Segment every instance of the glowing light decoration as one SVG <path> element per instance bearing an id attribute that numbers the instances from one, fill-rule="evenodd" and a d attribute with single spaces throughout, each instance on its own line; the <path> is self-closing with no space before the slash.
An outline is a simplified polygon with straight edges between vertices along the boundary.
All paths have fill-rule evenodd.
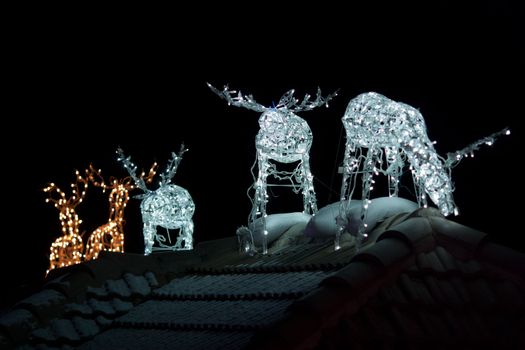
<path id="1" fill-rule="evenodd" d="M 220 97 L 226 100 L 228 104 L 253 110 L 261 113 L 259 120 L 260 129 L 256 137 L 256 161 L 258 165 L 258 176 L 254 181 L 255 196 L 252 200 L 252 210 L 250 214 L 248 226 L 253 232 L 253 223 L 260 217 L 263 221 L 263 237 L 262 248 L 263 254 L 267 254 L 267 232 L 265 226 L 265 220 L 267 216 L 266 207 L 268 201 L 267 186 L 271 186 L 267 182 L 268 177 L 272 176 L 280 180 L 289 181 L 294 193 L 302 192 L 303 200 L 303 212 L 309 214 L 315 214 L 317 210 L 316 197 L 313 184 L 313 177 L 310 170 L 309 159 L 309 151 L 312 144 L 312 133 L 306 121 L 299 117 L 293 112 L 307 111 L 322 105 L 328 106 L 328 102 L 337 94 L 335 93 L 323 99 L 319 88 L 315 100 L 311 101 L 308 94 L 301 102 L 293 97 L 294 90 L 290 90 L 282 96 L 276 107 L 266 107 L 256 102 L 251 95 L 243 95 L 226 87 L 221 91 L 209 84 L 209 88 Z M 298 162 L 297 167 L 292 171 L 279 171 L 271 160 L 281 163 L 291 163 Z M 252 241 L 250 249 L 255 249 Z"/>
<path id="2" fill-rule="evenodd" d="M 365 222 L 366 214 L 370 200 L 370 192 L 374 185 L 373 175 L 385 174 L 388 178 L 390 196 L 397 196 L 400 176 L 407 162 L 409 162 L 419 206 L 427 206 L 427 194 L 445 216 L 452 214 L 458 215 L 458 210 L 454 202 L 452 193 L 454 189 L 451 180 L 451 168 L 484 144 L 491 145 L 498 136 L 511 133 L 507 128 L 473 143 L 459 151 L 447 154 L 447 160 L 439 156 L 428 137 L 425 123 L 422 115 L 418 110 L 406 104 L 393 101 L 378 93 L 370 92 L 359 95 L 350 101 L 342 120 L 346 133 L 346 147 L 344 159 L 340 212 L 337 221 L 340 228 L 335 240 L 335 248 L 339 250 L 339 239 L 348 221 L 346 214 L 348 204 L 352 198 L 356 185 L 357 174 L 362 174 L 362 196 L 361 223 Z M 358 246 L 367 237 L 365 224 L 361 224 L 357 236 Z"/>
<path id="3" fill-rule="evenodd" d="M 56 268 L 64 267 L 82 262 L 84 248 L 82 238 L 79 233 L 79 227 L 82 221 L 79 218 L 76 212 L 76 207 L 82 202 L 85 197 L 89 182 L 87 176 L 83 178 L 77 170 L 76 173 L 76 182 L 71 184 L 71 195 L 68 197 L 56 184 L 51 183 L 43 190 L 48 196 L 45 203 L 53 203 L 55 207 L 59 210 L 59 218 L 61 225 L 62 236 L 58 238 L 51 244 L 50 251 L 50 266 L 46 273 Z"/>
<path id="4" fill-rule="evenodd" d="M 153 250 L 189 250 L 193 248 L 193 233 L 194 225 L 192 219 L 195 209 L 194 203 L 188 191 L 181 187 L 171 183 L 171 180 L 175 174 L 182 159 L 182 155 L 187 151 L 182 144 L 179 154 L 172 152 L 172 159 L 169 161 L 165 172 L 161 174 L 161 179 L 158 190 L 152 191 L 147 189 L 143 174 L 139 178 L 136 174 L 137 167 L 131 162 L 130 157 L 126 157 L 121 149 L 117 149 L 118 161 L 122 163 L 134 181 L 137 188 L 141 189 L 145 193 L 137 197 L 142 199 L 141 206 L 141 211 L 143 223 L 143 230 L 145 249 L 145 255 L 149 255 Z M 171 238 L 170 230 L 180 230 L 175 242 Z M 159 234 L 157 231 L 157 225 L 167 230 L 165 234 Z M 153 245 L 157 242 L 157 246 Z"/>
<path id="5" fill-rule="evenodd" d="M 460 160 L 477 150 L 483 144 L 492 145 L 497 137 L 503 134 L 510 134 L 509 130 L 505 129 L 475 142 L 459 151 L 448 154 L 446 160 L 438 155 L 428 137 L 424 119 L 418 110 L 406 104 L 393 101 L 384 96 L 374 92 L 367 92 L 351 100 L 342 119 L 346 132 L 346 146 L 344 160 L 340 212 L 337 221 L 340 228 L 335 240 L 335 248 L 339 250 L 339 238 L 346 225 L 347 218 L 345 213 L 355 190 L 357 175 L 362 173 L 362 195 L 361 223 L 357 236 L 358 245 L 367 237 L 365 224 L 364 224 L 374 182 L 373 175 L 385 174 L 388 178 L 390 196 L 398 196 L 399 178 L 408 160 L 419 205 L 427 207 L 427 195 L 445 216 L 458 213 L 452 194 L 454 190 L 450 175 L 452 167 L 458 164 Z"/>
<path id="6" fill-rule="evenodd" d="M 84 256 L 84 260 L 96 259 L 101 251 L 124 252 L 124 211 L 129 200 L 129 191 L 134 188 L 131 177 L 126 177 L 120 180 L 111 176 L 107 185 L 101 174 L 101 170 L 97 170 L 90 166 L 89 171 L 89 180 L 97 187 L 102 188 L 103 192 L 110 189 L 109 198 L 109 218 L 107 223 L 99 227 L 91 233 L 87 242 Z M 148 175 L 145 179 L 143 174 L 142 176 L 146 182 L 151 182 L 156 172 L 155 164 L 150 170 Z"/>

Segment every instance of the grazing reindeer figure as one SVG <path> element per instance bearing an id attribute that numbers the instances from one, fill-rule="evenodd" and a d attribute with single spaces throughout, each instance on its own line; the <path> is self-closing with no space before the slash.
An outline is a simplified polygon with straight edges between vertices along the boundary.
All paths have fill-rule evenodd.
<path id="1" fill-rule="evenodd" d="M 94 186 L 102 188 L 104 193 L 109 188 L 109 210 L 110 210 L 108 222 L 101 226 L 91 233 L 87 242 L 84 258 L 86 260 L 96 259 L 102 250 L 117 252 L 124 252 L 124 211 L 129 200 L 129 191 L 134 188 L 131 177 L 127 177 L 120 179 L 110 177 L 108 186 L 101 175 L 101 170 L 96 170 L 90 164 L 89 173 L 89 179 Z M 156 164 L 150 170 L 148 175 L 145 179 L 143 174 L 142 176 L 147 183 L 151 182 L 156 172 Z"/>
<path id="2" fill-rule="evenodd" d="M 68 199 L 65 193 L 57 186 L 51 182 L 43 191 L 47 193 L 49 197 L 45 199 L 46 203 L 52 202 L 59 211 L 59 218 L 63 235 L 55 240 L 50 247 L 50 266 L 46 273 L 54 269 L 80 263 L 82 262 L 83 252 L 84 248 L 82 238 L 79 233 L 79 226 L 82 221 L 78 217 L 76 211 L 76 207 L 82 202 L 85 197 L 88 186 L 88 178 L 80 175 L 79 171 L 75 171 L 76 179 L 75 183 L 71 184 L 71 195 Z M 82 190 L 78 187 L 82 184 Z"/>
<path id="3" fill-rule="evenodd" d="M 282 96 L 277 106 L 273 107 L 266 107 L 256 102 L 251 95 L 243 96 L 240 92 L 230 91 L 225 86 L 222 92 L 208 83 L 209 88 L 220 97 L 226 100 L 228 104 L 253 110 L 262 113 L 259 119 L 260 129 L 256 137 L 256 145 L 258 169 L 258 177 L 254 185 L 255 189 L 255 197 L 252 202 L 253 206 L 249 221 L 249 225 L 252 230 L 254 221 L 261 217 L 263 221 L 263 254 L 267 254 L 267 234 L 265 220 L 266 216 L 267 190 L 267 176 L 272 175 L 277 178 L 290 180 L 295 194 L 302 190 L 303 200 L 303 212 L 314 215 L 317 211 L 316 198 L 313 183 L 313 177 L 310 170 L 309 159 L 309 153 L 312 142 L 312 133 L 306 121 L 298 116 L 293 112 L 307 111 L 326 104 L 337 94 L 335 93 L 323 99 L 319 88 L 315 100 L 310 102 L 310 96 L 306 95 L 301 103 L 293 96 L 294 90 L 290 90 Z M 277 171 L 276 166 L 269 161 L 271 160 L 282 163 L 300 162 L 295 170 L 291 172 Z"/>
<path id="4" fill-rule="evenodd" d="M 427 135 L 425 122 L 420 112 L 409 105 L 393 101 L 378 93 L 370 92 L 359 95 L 350 101 L 342 120 L 346 133 L 346 147 L 344 161 L 340 213 L 337 219 L 340 229 L 335 241 L 335 248 L 339 249 L 339 236 L 347 224 L 346 212 L 356 185 L 357 174 L 362 174 L 362 199 L 361 222 L 357 239 L 358 245 L 366 237 L 364 221 L 369 203 L 370 191 L 374 182 L 372 176 L 381 173 L 388 176 L 390 196 L 397 196 L 399 179 L 406 162 L 409 162 L 419 206 L 427 206 L 427 194 L 445 216 L 458 213 L 452 194 L 453 186 L 450 175 L 451 169 L 463 158 L 484 144 L 491 145 L 497 136 L 511 133 L 507 128 L 473 143 L 460 151 L 448 154 L 446 160 L 438 155 Z"/>
<path id="5" fill-rule="evenodd" d="M 142 198 L 141 206 L 141 210 L 143 222 L 143 231 L 145 246 L 145 255 L 149 255 L 154 250 L 189 250 L 193 248 L 193 224 L 192 217 L 194 213 L 195 207 L 194 203 L 188 191 L 181 187 L 170 183 L 177 170 L 178 166 L 182 159 L 182 155 L 187 151 L 182 144 L 179 154 L 172 152 L 172 158 L 168 163 L 167 169 L 161 176 L 160 186 L 157 190 L 152 191 L 147 188 L 143 176 L 137 178 L 136 173 L 137 167 L 131 162 L 130 157 L 126 157 L 121 149 L 117 149 L 118 159 L 126 169 L 135 183 L 135 185 L 145 193 L 138 198 Z M 172 242 L 169 229 L 181 229 L 175 243 Z M 157 226 L 165 228 L 167 232 L 166 237 L 157 233 Z M 158 243 L 159 247 L 153 247 L 155 241 Z"/>

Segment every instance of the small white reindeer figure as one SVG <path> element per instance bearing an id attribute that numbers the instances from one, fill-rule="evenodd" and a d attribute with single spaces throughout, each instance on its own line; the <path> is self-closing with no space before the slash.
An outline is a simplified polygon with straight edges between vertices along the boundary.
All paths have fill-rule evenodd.
<path id="1" fill-rule="evenodd" d="M 173 151 L 172 158 L 169 162 L 165 172 L 161 174 L 161 179 L 158 190 L 152 191 L 147 189 L 143 174 L 139 178 L 136 174 L 137 167 L 131 162 L 130 157 L 126 157 L 121 149 L 117 149 L 118 161 L 122 163 L 134 181 L 137 188 L 141 189 L 145 193 L 137 197 L 142 199 L 141 206 L 141 211 L 143 223 L 143 231 L 145 247 L 145 255 L 149 255 L 154 250 L 189 250 L 193 248 L 193 229 L 194 227 L 192 219 L 195 209 L 194 203 L 188 191 L 181 187 L 171 183 L 171 180 L 175 174 L 182 159 L 182 155 L 187 151 L 183 144 L 178 155 Z M 169 230 L 175 230 L 180 229 L 176 242 L 172 242 Z M 166 236 L 157 233 L 157 225 L 166 229 Z M 154 242 L 158 242 L 158 247 L 154 247 Z"/>
<path id="2" fill-rule="evenodd" d="M 82 202 L 85 197 L 89 182 L 87 177 L 82 177 L 78 171 L 75 172 L 76 182 L 71 184 L 71 195 L 68 199 L 66 195 L 55 183 L 51 183 L 42 190 L 48 194 L 48 198 L 45 199 L 46 203 L 52 202 L 59 211 L 59 219 L 61 224 L 62 236 L 58 238 L 51 244 L 50 251 L 50 265 L 46 274 L 53 269 L 81 263 L 82 261 L 84 247 L 82 239 L 79 233 L 79 225 L 83 222 L 79 218 L 76 212 L 76 207 Z M 82 184 L 82 190 L 78 187 Z"/>
<path id="3" fill-rule="evenodd" d="M 134 189 L 133 181 L 130 176 L 120 179 L 111 176 L 109 180 L 109 185 L 104 181 L 100 170 L 95 169 L 90 165 L 88 174 L 90 180 L 94 186 L 101 188 L 104 192 L 109 189 L 109 218 L 107 223 L 99 227 L 91 233 L 86 244 L 84 260 L 96 259 L 102 250 L 117 252 L 124 252 L 124 211 L 129 200 L 129 191 Z M 151 182 L 156 172 L 156 164 L 154 164 L 146 178 L 142 175 L 146 183 Z"/>
<path id="4" fill-rule="evenodd" d="M 256 137 L 256 157 L 258 165 L 258 177 L 254 184 L 255 196 L 252 202 L 253 206 L 249 221 L 249 226 L 251 230 L 255 220 L 259 218 L 263 219 L 263 254 L 267 254 L 267 234 L 265 220 L 267 215 L 266 206 L 268 201 L 267 188 L 267 177 L 272 175 L 278 178 L 290 180 L 295 194 L 302 190 L 303 200 L 303 213 L 315 214 L 317 210 L 316 197 L 313 184 L 313 177 L 310 170 L 309 159 L 309 153 L 312 143 L 312 133 L 306 121 L 298 116 L 293 112 L 307 111 L 323 105 L 328 105 L 328 101 L 332 99 L 336 92 L 322 99 L 320 89 L 318 89 L 316 99 L 310 102 L 310 96 L 306 95 L 301 103 L 293 96 L 294 90 L 290 90 L 282 96 L 276 107 L 266 107 L 256 102 L 251 95 L 243 96 L 241 92 L 231 91 L 226 86 L 220 91 L 208 83 L 209 88 L 220 97 L 226 100 L 228 104 L 253 110 L 261 113 L 259 120 L 260 129 Z M 289 163 L 300 162 L 293 172 L 277 171 L 275 166 L 270 160 L 282 163 Z"/>
<path id="5" fill-rule="evenodd" d="M 373 187 L 373 175 L 383 174 L 388 176 L 390 196 L 398 196 L 399 178 L 406 163 L 409 162 L 419 206 L 427 206 L 426 193 L 445 216 L 458 212 L 453 199 L 453 186 L 450 174 L 452 169 L 463 157 L 467 156 L 484 144 L 491 145 L 497 136 L 511 133 L 507 128 L 475 142 L 461 150 L 447 155 L 447 160 L 437 154 L 432 143 L 428 138 L 424 119 L 420 112 L 409 105 L 391 100 L 384 96 L 373 92 L 367 92 L 359 95 L 350 101 L 342 120 L 346 133 L 346 147 L 344 161 L 340 213 L 337 219 L 340 229 L 335 241 L 335 248 L 339 249 L 339 236 L 347 224 L 346 212 L 355 188 L 357 175 L 362 173 L 362 200 L 361 223 L 357 237 L 358 245 L 366 236 L 365 218 L 370 199 L 370 191 Z"/>

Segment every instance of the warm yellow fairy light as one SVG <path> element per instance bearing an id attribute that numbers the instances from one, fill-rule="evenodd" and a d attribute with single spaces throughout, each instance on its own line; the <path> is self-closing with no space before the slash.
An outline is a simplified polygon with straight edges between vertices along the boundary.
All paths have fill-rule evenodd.
<path id="1" fill-rule="evenodd" d="M 91 233 L 87 242 L 84 257 L 85 260 L 96 259 L 102 250 L 117 252 L 124 252 L 124 233 L 123 229 L 124 223 L 124 211 L 129 200 L 129 193 L 134 187 L 131 177 L 127 177 L 122 179 L 110 178 L 110 185 L 106 184 L 100 173 L 100 170 L 96 170 L 90 165 L 89 174 L 89 179 L 94 186 L 102 188 L 104 193 L 107 189 L 111 190 L 109 196 L 109 219 L 107 223 L 99 227 Z M 145 179 L 149 183 L 156 173 L 156 166 L 154 165 Z"/>
<path id="2" fill-rule="evenodd" d="M 71 185 L 71 196 L 67 198 L 66 193 L 52 182 L 44 190 L 48 195 L 45 201 L 53 203 L 59 211 L 59 217 L 63 234 L 53 242 L 50 249 L 50 266 L 46 273 L 53 269 L 80 263 L 85 260 L 95 259 L 102 250 L 117 252 L 124 252 L 124 234 L 123 230 L 124 220 L 123 216 L 129 197 L 129 192 L 134 186 L 131 178 L 127 177 L 122 179 L 110 178 L 110 185 L 106 184 L 101 175 L 101 170 L 95 170 L 91 164 L 82 177 L 76 170 L 76 182 Z M 107 223 L 99 227 L 89 236 L 85 251 L 83 241 L 78 229 L 82 222 L 76 212 L 76 208 L 85 198 L 90 181 L 94 186 L 102 188 L 104 192 L 110 189 L 109 200 L 109 219 Z M 154 163 L 146 177 L 144 172 L 141 176 L 145 182 L 151 182 L 156 173 L 157 167 Z"/>
<path id="3" fill-rule="evenodd" d="M 76 170 L 76 182 L 71 184 L 71 196 L 68 198 L 64 192 L 52 182 L 43 190 L 49 195 L 45 202 L 51 202 L 59 211 L 59 219 L 61 223 L 62 235 L 53 242 L 50 248 L 50 265 L 47 273 L 53 269 L 80 263 L 83 256 L 83 244 L 82 239 L 79 233 L 79 227 L 82 221 L 79 218 L 76 212 L 76 208 L 84 199 L 88 185 L 88 177 L 82 177 Z M 78 187 L 82 185 L 82 190 Z"/>

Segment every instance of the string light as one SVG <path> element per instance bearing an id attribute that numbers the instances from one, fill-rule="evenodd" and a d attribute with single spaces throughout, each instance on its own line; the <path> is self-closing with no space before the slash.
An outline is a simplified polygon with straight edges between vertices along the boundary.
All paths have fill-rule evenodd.
<path id="1" fill-rule="evenodd" d="M 303 196 L 303 212 L 309 214 L 315 214 L 317 210 L 316 197 L 313 184 L 313 177 L 310 170 L 309 159 L 309 153 L 312 142 L 312 133 L 306 121 L 298 116 L 293 112 L 307 111 L 322 105 L 328 106 L 328 102 L 337 94 L 335 93 L 323 99 L 319 88 L 315 100 L 311 101 L 307 94 L 301 102 L 293 96 L 295 90 L 290 90 L 282 96 L 276 107 L 266 107 L 256 102 L 251 95 L 243 95 L 239 92 L 229 90 L 226 85 L 222 91 L 217 89 L 208 83 L 208 87 L 220 97 L 226 100 L 228 104 L 253 110 L 261 113 L 259 120 L 260 129 L 256 137 L 256 161 L 258 165 L 258 176 L 251 188 L 255 189 L 254 197 L 250 198 L 252 203 L 252 210 L 249 217 L 248 227 L 253 231 L 253 223 L 260 217 L 263 221 L 263 239 L 262 248 L 263 254 L 267 253 L 267 233 L 265 221 L 267 215 L 266 208 L 268 200 L 267 187 L 267 180 L 270 175 L 280 180 L 290 182 L 289 186 L 297 193 L 301 192 Z M 282 163 L 290 163 L 299 162 L 293 171 L 279 171 L 271 161 Z M 255 249 L 252 242 L 251 249 Z"/>
<path id="2" fill-rule="evenodd" d="M 346 133 L 346 147 L 343 168 L 340 214 L 337 219 L 340 230 L 336 235 L 335 248 L 339 247 L 339 238 L 348 220 L 346 216 L 348 204 L 354 193 L 358 173 L 362 175 L 362 193 L 363 205 L 361 213 L 361 223 L 365 222 L 373 175 L 383 174 L 388 177 L 389 196 L 398 196 L 399 179 L 406 164 L 409 162 L 419 206 L 427 207 L 427 194 L 445 216 L 452 214 L 458 215 L 458 210 L 454 202 L 452 193 L 454 189 L 451 180 L 451 168 L 485 144 L 491 146 L 499 135 L 510 135 L 510 130 L 505 129 L 475 142 L 459 151 L 448 154 L 446 160 L 438 155 L 428 137 L 425 123 L 422 115 L 418 110 L 406 104 L 393 101 L 378 93 L 370 92 L 359 95 L 350 101 L 342 120 Z M 365 228 L 363 223 L 357 235 L 358 245 L 365 237 Z"/>
<path id="3" fill-rule="evenodd" d="M 118 160 L 129 173 L 134 182 L 136 187 L 142 190 L 145 193 L 137 197 L 143 200 L 140 204 L 143 223 L 143 230 L 145 249 L 145 255 L 149 255 L 153 250 L 189 250 L 193 248 L 193 231 L 194 227 L 192 217 L 195 210 L 195 205 L 188 191 L 181 187 L 171 183 L 171 179 L 173 178 L 182 159 L 182 155 L 187 151 L 182 144 L 179 154 L 172 152 L 172 158 L 168 163 L 166 170 L 161 176 L 161 180 L 158 189 L 154 191 L 148 189 L 144 180 L 144 173 L 140 176 L 136 175 L 137 166 L 131 162 L 131 158 L 125 156 L 121 149 L 117 149 Z M 179 233 L 175 242 L 172 241 L 169 230 L 175 230 L 179 228 Z M 157 225 L 167 230 L 165 235 L 159 234 L 157 231 Z M 156 166 L 155 163 L 150 171 L 150 175 Z"/>
<path id="4" fill-rule="evenodd" d="M 56 268 L 64 267 L 82 262 L 83 252 L 83 245 L 82 238 L 79 233 L 79 227 L 82 222 L 79 218 L 76 212 L 76 207 L 82 202 L 85 197 L 89 182 L 87 177 L 82 177 L 78 171 L 75 171 L 76 181 L 71 184 L 71 194 L 68 198 L 65 192 L 60 189 L 56 184 L 52 183 L 42 190 L 48 195 L 45 203 L 53 203 L 55 208 L 59 209 L 59 218 L 61 225 L 62 236 L 58 238 L 51 244 L 50 251 L 50 265 L 46 273 Z M 82 190 L 78 187 L 82 185 Z"/>
<path id="5" fill-rule="evenodd" d="M 96 259 L 102 250 L 116 252 L 124 252 L 124 211 L 129 200 L 129 191 L 134 188 L 131 177 L 127 177 L 120 179 L 110 177 L 108 186 L 101 175 L 101 170 L 96 170 L 90 165 L 88 175 L 91 182 L 97 187 L 102 188 L 103 192 L 110 189 L 109 198 L 109 218 L 107 223 L 99 227 L 91 233 L 87 242 L 84 256 L 84 260 Z M 156 168 L 152 167 L 148 176 L 145 178 L 146 182 L 150 182 L 155 174 Z"/>

